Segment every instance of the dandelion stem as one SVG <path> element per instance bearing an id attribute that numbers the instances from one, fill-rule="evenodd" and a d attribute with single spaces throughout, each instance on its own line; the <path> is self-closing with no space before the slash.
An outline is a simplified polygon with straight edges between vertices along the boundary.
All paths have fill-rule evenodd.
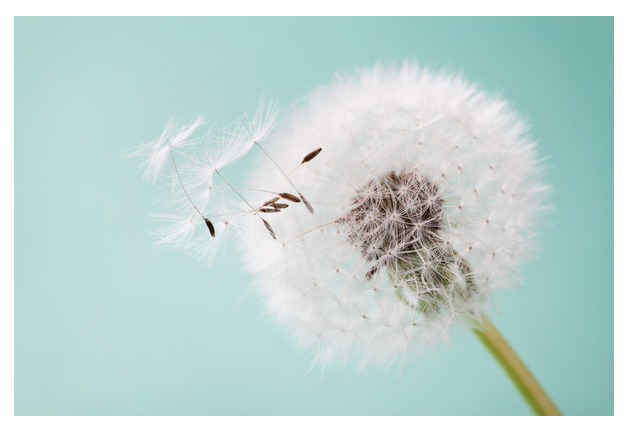
<path id="1" fill-rule="evenodd" d="M 531 373 L 517 355 L 511 347 L 494 326 L 484 315 L 481 320 L 481 327 L 472 329 L 484 345 L 498 362 L 510 378 L 536 415 L 562 415 Z"/>

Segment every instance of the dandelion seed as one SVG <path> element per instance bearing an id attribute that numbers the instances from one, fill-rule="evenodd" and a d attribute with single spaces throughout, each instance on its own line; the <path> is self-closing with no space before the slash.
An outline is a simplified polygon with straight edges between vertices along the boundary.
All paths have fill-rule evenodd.
<path id="1" fill-rule="evenodd" d="M 322 148 L 319 148 L 315 150 L 306 155 L 301 163 L 302 164 L 306 163 L 310 161 L 318 155 L 322 150 Z"/>
<path id="2" fill-rule="evenodd" d="M 271 203 L 271 206 L 277 209 L 284 209 L 289 207 L 289 205 L 288 204 L 280 203 Z"/>
<path id="3" fill-rule="evenodd" d="M 210 232 L 211 236 L 215 238 L 215 229 L 212 222 L 209 219 L 205 218 L 204 217 L 204 222 L 205 222 Z M 226 222 L 227 224 L 229 223 L 227 222 Z"/>
<path id="4" fill-rule="evenodd" d="M 275 198 L 269 200 L 263 203 L 261 206 L 267 206 L 279 200 L 279 197 L 275 197 Z"/>
<path id="5" fill-rule="evenodd" d="M 276 235 L 274 231 L 271 227 L 269 223 L 266 220 L 262 219 L 263 222 L 265 227 L 270 233 L 273 239 L 276 239 Z"/>
<path id="6" fill-rule="evenodd" d="M 291 194 L 287 193 L 279 193 L 280 197 L 289 201 L 291 201 L 297 203 L 301 202 L 301 200 L 297 197 Z"/>

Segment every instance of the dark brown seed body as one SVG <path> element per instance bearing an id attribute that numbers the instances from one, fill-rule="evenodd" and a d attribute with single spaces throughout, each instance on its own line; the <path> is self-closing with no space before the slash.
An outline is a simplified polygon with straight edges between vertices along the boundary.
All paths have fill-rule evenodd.
<path id="1" fill-rule="evenodd" d="M 273 239 L 276 239 L 276 235 L 275 233 L 268 222 L 262 218 L 262 220 L 265 226 L 270 233 Z"/>
<path id="2" fill-rule="evenodd" d="M 205 218 L 204 219 L 205 223 L 207 226 L 211 235 L 211 236 L 215 238 L 215 229 L 212 223 L 209 219 Z"/>
<path id="3" fill-rule="evenodd" d="M 272 203 L 271 206 L 278 209 L 284 209 L 289 207 L 289 205 L 288 204 L 280 203 Z"/>
<path id="4" fill-rule="evenodd" d="M 280 212 L 280 209 L 272 208 L 263 208 L 259 209 L 259 212 L 266 213 L 273 213 Z"/>
<path id="5" fill-rule="evenodd" d="M 279 200 L 279 197 L 275 197 L 275 198 L 269 200 L 262 204 L 261 206 L 268 206 L 268 205 L 273 203 Z"/>
<path id="6" fill-rule="evenodd" d="M 300 198 L 306 206 L 308 210 L 312 213 L 314 213 L 313 207 L 311 205 L 302 195 L 303 194 L 299 194 Z"/>
<path id="7" fill-rule="evenodd" d="M 315 150 L 306 155 L 303 160 L 301 164 L 311 161 L 314 158 L 322 151 L 322 148 L 319 148 Z"/>
<path id="8" fill-rule="evenodd" d="M 279 193 L 280 197 L 286 200 L 291 201 L 297 203 L 299 203 L 301 200 L 297 197 L 291 194 L 287 193 Z"/>

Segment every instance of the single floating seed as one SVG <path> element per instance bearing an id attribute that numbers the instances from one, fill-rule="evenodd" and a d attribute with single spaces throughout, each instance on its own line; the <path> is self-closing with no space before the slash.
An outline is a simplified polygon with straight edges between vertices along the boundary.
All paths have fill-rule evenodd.
<path id="1" fill-rule="evenodd" d="M 271 203 L 271 206 L 277 209 L 284 209 L 289 207 L 289 205 L 288 204 L 280 203 Z"/>
<path id="2" fill-rule="evenodd" d="M 215 238 L 215 229 L 211 221 L 207 218 L 203 218 L 208 228 L 211 235 L 211 236 Z"/>
<path id="3" fill-rule="evenodd" d="M 297 197 L 291 194 L 287 193 L 279 193 L 279 196 L 284 199 L 290 201 L 297 203 L 299 203 L 301 200 Z"/>
<path id="4" fill-rule="evenodd" d="M 262 208 L 257 211 L 264 213 L 273 213 L 280 212 L 280 209 L 272 208 Z"/>
<path id="5" fill-rule="evenodd" d="M 301 163 L 302 164 L 303 164 L 310 161 L 318 155 L 322 150 L 322 148 L 319 148 L 315 150 L 306 155 Z"/>
<path id="6" fill-rule="evenodd" d="M 279 200 L 279 197 L 275 197 L 275 198 L 269 200 L 262 204 L 261 206 L 268 206 L 268 205 L 273 203 Z"/>
<path id="7" fill-rule="evenodd" d="M 300 198 L 306 206 L 308 210 L 312 213 L 314 213 L 314 211 L 312 207 L 308 201 L 299 193 Z"/>
<path id="8" fill-rule="evenodd" d="M 276 239 L 276 235 L 275 233 L 268 222 L 262 218 L 263 223 L 270 233 L 273 239 Z"/>

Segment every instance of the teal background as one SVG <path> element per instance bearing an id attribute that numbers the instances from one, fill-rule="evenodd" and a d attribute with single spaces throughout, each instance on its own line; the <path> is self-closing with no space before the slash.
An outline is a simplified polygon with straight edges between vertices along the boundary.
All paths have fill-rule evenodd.
<path id="1" fill-rule="evenodd" d="M 149 214 L 160 211 L 157 188 L 141 183 L 138 168 L 120 155 L 130 147 L 156 138 L 172 114 L 183 120 L 203 111 L 212 119 L 235 120 L 263 90 L 287 107 L 317 86 L 331 81 L 335 72 L 350 73 L 355 67 L 413 59 L 437 69 L 460 71 L 487 90 L 502 94 L 529 120 L 543 156 L 553 165 L 546 179 L 554 188 L 553 212 L 541 227 L 541 245 L 536 260 L 523 267 L 524 284 L 499 295 L 494 321 L 566 415 L 613 415 L 613 18 L 15 18 L 15 415 L 523 415 L 531 412 L 480 342 L 463 327 L 454 332 L 450 342 L 429 356 L 387 370 L 371 367 L 361 371 L 352 366 L 309 371 L 311 355 L 296 350 L 286 334 L 273 325 L 251 287 L 251 278 L 241 270 L 236 250 L 227 248 L 210 269 L 176 251 L 153 249 Z"/>

